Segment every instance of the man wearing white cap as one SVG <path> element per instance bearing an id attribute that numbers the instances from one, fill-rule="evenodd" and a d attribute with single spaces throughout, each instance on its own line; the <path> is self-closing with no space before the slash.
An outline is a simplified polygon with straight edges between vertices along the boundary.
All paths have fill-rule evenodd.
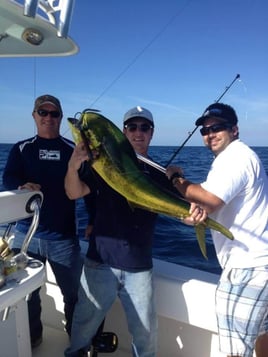
<path id="1" fill-rule="evenodd" d="M 129 332 L 132 336 L 132 352 L 134 357 L 155 357 L 157 353 L 157 321 L 155 307 L 152 277 L 152 242 L 157 214 L 139 208 L 131 207 L 126 199 L 110 187 L 96 174 L 97 198 L 97 210 L 94 225 L 95 232 L 90 242 L 81 278 L 77 305 L 74 313 L 70 346 L 65 352 L 65 356 L 71 357 L 86 356 L 98 327 L 105 317 L 117 296 L 121 300 L 127 319 Z M 125 113 L 123 121 L 123 131 L 136 152 L 141 155 L 147 156 L 148 148 L 154 132 L 154 121 L 151 112 L 144 108 L 138 106 Z M 95 185 L 89 175 L 79 176 L 79 169 L 88 158 L 83 143 L 76 147 L 70 160 L 65 182 L 67 194 L 74 199 L 89 194 Z M 165 176 L 146 164 L 140 161 L 140 169 L 143 174 L 148 175 L 154 180 L 168 182 Z M 202 217 L 195 211 L 192 219 L 201 219 Z"/>

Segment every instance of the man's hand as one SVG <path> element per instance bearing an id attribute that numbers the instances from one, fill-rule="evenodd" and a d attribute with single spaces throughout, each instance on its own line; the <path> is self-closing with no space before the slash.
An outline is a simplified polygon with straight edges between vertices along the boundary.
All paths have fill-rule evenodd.
<path id="1" fill-rule="evenodd" d="M 71 157 L 68 164 L 69 169 L 76 171 L 79 170 L 80 167 L 83 162 L 89 160 L 89 157 L 84 143 L 82 142 L 77 145 L 76 145 L 74 149 Z"/>
<path id="2" fill-rule="evenodd" d="M 205 210 L 199 205 L 195 203 L 191 203 L 190 210 L 189 209 L 190 216 L 184 219 L 183 221 L 185 224 L 192 225 L 196 225 L 205 221 L 208 215 L 207 214 L 206 210 Z"/>
<path id="3" fill-rule="evenodd" d="M 173 174 L 177 173 L 181 176 L 184 176 L 184 173 L 182 168 L 178 166 L 170 166 L 166 168 L 166 175 L 168 178 L 170 180 Z"/>
<path id="4" fill-rule="evenodd" d="M 27 189 L 31 191 L 40 191 L 41 189 L 41 185 L 35 183 L 27 182 L 29 183 L 25 183 L 25 184 L 18 187 L 18 189 Z"/>

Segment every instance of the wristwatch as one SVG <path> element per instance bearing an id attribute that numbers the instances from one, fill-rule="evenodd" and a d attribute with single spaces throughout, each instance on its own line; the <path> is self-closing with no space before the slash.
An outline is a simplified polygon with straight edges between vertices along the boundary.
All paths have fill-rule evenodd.
<path id="1" fill-rule="evenodd" d="M 184 176 L 177 172 L 175 172 L 171 175 L 170 180 L 172 182 L 173 186 L 177 184 L 176 183 L 179 181 L 180 183 L 179 179 L 181 178 L 184 179 Z"/>

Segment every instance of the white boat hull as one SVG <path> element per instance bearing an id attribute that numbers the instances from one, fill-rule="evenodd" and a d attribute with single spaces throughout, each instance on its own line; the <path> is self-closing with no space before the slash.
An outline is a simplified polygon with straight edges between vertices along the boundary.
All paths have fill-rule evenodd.
<path id="1" fill-rule="evenodd" d="M 218 279 L 217 275 L 162 261 L 155 259 L 154 264 L 156 297 L 159 328 L 159 336 L 158 357 L 226 357 L 219 351 L 216 321 L 214 310 L 214 297 L 216 285 Z M 62 353 L 68 344 L 67 334 L 63 331 L 64 325 L 64 320 L 62 296 L 51 271 L 48 266 L 47 282 L 42 289 L 43 313 L 43 321 L 47 328 L 43 344 L 34 351 L 33 356 L 44 357 L 48 352 L 50 357 L 59 356 L 58 354 L 53 355 L 52 341 L 55 337 L 51 331 L 55 330 L 58 335 L 58 352 Z M 131 356 L 131 337 L 128 332 L 125 316 L 120 301 L 116 300 L 106 319 L 104 330 L 113 332 L 117 334 L 119 341 L 118 350 L 111 355 L 117 357 L 126 357 Z M 99 356 L 108 356 L 108 354 L 99 354 Z"/>

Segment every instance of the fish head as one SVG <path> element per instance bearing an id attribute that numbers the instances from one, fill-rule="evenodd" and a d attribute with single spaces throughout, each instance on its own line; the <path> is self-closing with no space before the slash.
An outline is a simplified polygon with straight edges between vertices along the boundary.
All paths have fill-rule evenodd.
<path id="1" fill-rule="evenodd" d="M 98 133 L 96 122 L 97 117 L 101 116 L 93 112 L 82 114 L 81 119 L 72 118 L 68 118 L 68 122 L 71 130 L 74 141 L 77 145 L 78 144 L 83 141 L 87 149 L 91 151 L 95 150 L 99 150 L 101 146 L 103 138 L 103 133 Z"/>
<path id="2" fill-rule="evenodd" d="M 75 143 L 77 144 L 83 141 L 85 144 L 88 151 L 98 151 L 98 156 L 107 155 L 114 158 L 120 156 L 122 152 L 127 153 L 137 164 L 137 158 L 131 144 L 121 130 L 110 120 L 95 111 L 84 111 L 79 119 L 68 118 L 69 123 Z"/>

